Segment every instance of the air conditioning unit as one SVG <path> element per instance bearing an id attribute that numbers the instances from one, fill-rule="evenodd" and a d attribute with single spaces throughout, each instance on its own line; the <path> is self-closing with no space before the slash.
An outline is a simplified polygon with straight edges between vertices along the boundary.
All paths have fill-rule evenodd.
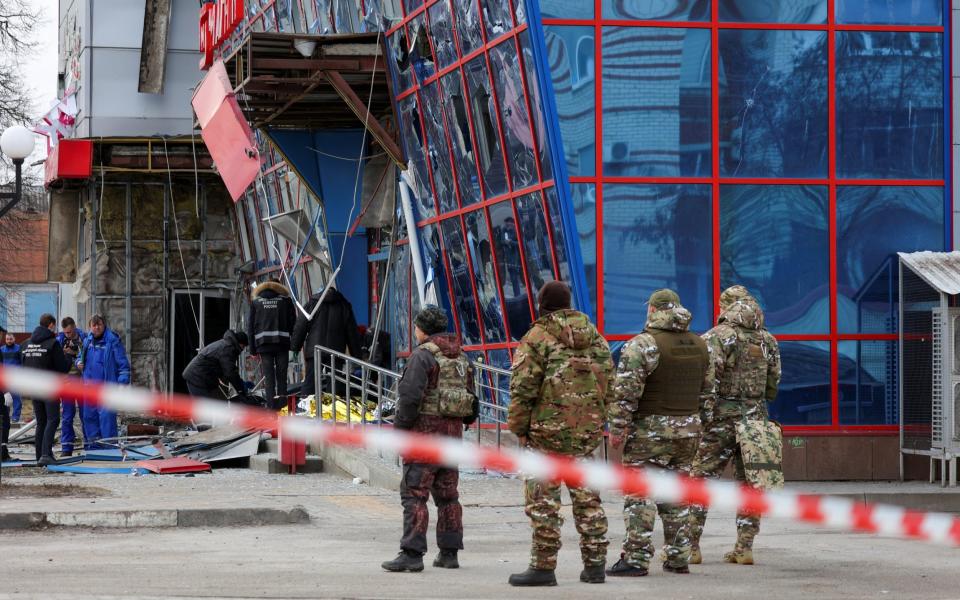
<path id="1" fill-rule="evenodd" d="M 614 142 L 609 144 L 604 144 L 603 153 L 603 161 L 605 164 L 616 163 L 625 163 L 630 161 L 630 142 Z"/>
<path id="2" fill-rule="evenodd" d="M 933 309 L 932 328 L 932 349 L 933 353 L 932 368 L 931 444 L 933 448 L 951 451 L 960 451 L 960 376 L 960 308 L 950 307 Z"/>

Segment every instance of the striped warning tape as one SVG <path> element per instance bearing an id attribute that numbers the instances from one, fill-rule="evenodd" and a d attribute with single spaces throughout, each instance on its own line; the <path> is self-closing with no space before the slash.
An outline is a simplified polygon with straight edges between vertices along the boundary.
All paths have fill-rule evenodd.
<path id="1" fill-rule="evenodd" d="M 960 518 L 945 514 L 913 511 L 894 506 L 866 504 L 843 498 L 800 494 L 787 490 L 761 491 L 726 481 L 691 479 L 670 471 L 631 469 L 592 460 L 577 460 L 525 450 L 492 449 L 454 438 L 432 437 L 385 428 L 354 428 L 330 425 L 299 417 L 279 419 L 272 411 L 175 394 L 168 395 L 129 386 L 85 383 L 80 379 L 20 368 L 0 368 L 0 388 L 28 398 L 62 398 L 122 411 L 154 414 L 175 420 L 228 422 L 256 429 L 281 429 L 284 436 L 303 441 L 372 449 L 396 453 L 411 461 L 487 468 L 507 472 L 520 472 L 542 480 L 561 480 L 573 486 L 584 486 L 650 497 L 659 502 L 697 504 L 734 511 L 740 510 L 786 520 L 804 522 L 855 532 L 866 532 L 960 547 Z"/>

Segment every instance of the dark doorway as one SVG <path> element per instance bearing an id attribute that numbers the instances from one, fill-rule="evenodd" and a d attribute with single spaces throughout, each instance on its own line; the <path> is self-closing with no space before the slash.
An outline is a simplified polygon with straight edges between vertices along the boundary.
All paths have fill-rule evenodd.
<path id="1" fill-rule="evenodd" d="M 231 306 L 229 298 L 220 296 L 219 292 L 201 291 L 192 292 L 174 291 L 171 300 L 173 322 L 171 348 L 172 355 L 171 390 L 177 393 L 188 393 L 182 373 L 192 358 L 196 356 L 200 348 L 221 339 L 225 331 L 229 328 L 231 315 Z"/>

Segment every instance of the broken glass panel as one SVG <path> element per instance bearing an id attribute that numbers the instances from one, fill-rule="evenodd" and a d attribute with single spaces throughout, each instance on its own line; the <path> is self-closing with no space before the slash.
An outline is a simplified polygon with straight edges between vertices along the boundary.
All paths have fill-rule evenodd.
<path id="1" fill-rule="evenodd" d="M 414 94 L 399 101 L 400 117 L 403 130 L 403 137 L 408 159 L 412 163 L 411 178 L 414 185 L 413 193 L 416 198 L 416 204 L 420 219 L 429 219 L 436 215 L 435 207 L 430 187 L 426 162 L 424 154 L 420 113 L 417 109 L 416 95 Z"/>
<path id="2" fill-rule="evenodd" d="M 457 31 L 459 36 L 461 53 L 464 57 L 471 52 L 482 46 L 483 42 L 481 32 L 476 0 L 454 0 L 453 4 L 456 10 Z"/>
<path id="3" fill-rule="evenodd" d="M 518 341 L 528 329 L 531 321 L 528 299 L 529 294 L 523 271 L 519 234 L 511 200 L 496 203 L 489 207 L 489 215 L 493 238 L 498 274 L 500 279 L 511 338 Z"/>
<path id="4" fill-rule="evenodd" d="M 520 189 L 531 185 L 537 181 L 537 167 L 534 147 L 523 89 L 523 84 L 516 58 L 516 48 L 511 39 L 494 47 L 489 54 L 494 76 L 500 111 L 500 117 L 506 140 L 508 158 L 513 189 Z"/>
<path id="5" fill-rule="evenodd" d="M 406 29 L 402 27 L 388 37 L 388 45 L 391 58 L 394 62 L 398 79 L 398 92 L 401 92 L 409 88 L 413 83 L 413 74 L 406 35 Z"/>
<path id="6" fill-rule="evenodd" d="M 433 82 L 421 89 L 421 97 L 426 123 L 428 146 L 428 155 L 433 173 L 435 193 L 438 199 L 441 213 L 445 213 L 458 208 L 455 189 L 455 183 L 451 166 L 449 148 L 444 131 L 443 122 L 442 107 L 437 82 Z"/>
<path id="7" fill-rule="evenodd" d="M 487 36 L 487 40 L 491 41 L 509 31 L 513 29 L 513 21 L 511 15 L 509 0 L 480 0 L 483 10 L 483 18 Z"/>
<path id="8" fill-rule="evenodd" d="M 534 295 L 538 292 L 545 283 L 555 279 L 553 265 L 552 252 L 550 246 L 550 234 L 547 229 L 541 193 L 537 192 L 517 198 L 517 212 L 520 220 L 519 227 L 520 238 L 523 243 L 523 248 L 530 282 Z"/>
<path id="9" fill-rule="evenodd" d="M 358 9 L 355 0 L 330 0 L 333 12 L 332 18 L 334 25 L 335 33 L 354 33 L 360 30 Z M 321 7 L 329 0 L 319 0 Z"/>
<path id="10" fill-rule="evenodd" d="M 462 205 L 466 206 L 480 201 L 481 196 L 476 167 L 473 156 L 469 122 L 466 110 L 466 104 L 459 70 L 455 70 L 441 78 L 442 93 L 447 129 L 452 147 L 454 158 L 456 175 L 458 179 Z"/>
<path id="11" fill-rule="evenodd" d="M 495 97 L 491 90 L 485 56 L 479 56 L 466 64 L 465 71 L 468 82 L 471 102 L 470 109 L 473 121 L 473 130 L 476 137 L 477 150 L 485 195 L 488 198 L 506 193 L 508 188 L 496 117 Z"/>
<path id="12" fill-rule="evenodd" d="M 454 38 L 449 4 L 445 0 L 436 3 L 428 9 L 430 24 L 430 31 L 439 68 L 443 69 L 458 60 Z"/>
<path id="13" fill-rule="evenodd" d="M 721 21 L 726 21 L 756 23 L 783 23 L 822 24 L 827 22 L 827 0 L 719 0 L 719 16 Z"/>
<path id="14" fill-rule="evenodd" d="M 365 0 L 364 6 L 366 10 L 364 17 L 364 27 L 366 31 L 385 31 L 390 29 L 400 22 L 402 17 L 399 0 Z"/>
<path id="15" fill-rule="evenodd" d="M 447 258 L 450 265 L 451 283 L 454 297 L 451 299 L 458 319 L 461 325 L 461 330 L 465 345 L 481 344 L 480 325 L 477 319 L 476 301 L 474 297 L 470 271 L 465 249 L 459 218 L 455 217 L 442 222 L 443 240 Z"/>
<path id="16" fill-rule="evenodd" d="M 425 14 L 422 13 L 409 21 L 407 25 L 410 37 L 409 57 L 418 81 L 422 84 L 427 79 L 436 73 L 436 68 L 426 23 Z"/>
<path id="17" fill-rule="evenodd" d="M 496 343 L 506 341 L 503 323 L 503 311 L 497 289 L 493 251 L 484 211 L 480 210 L 467 213 L 464 217 L 468 257 L 473 273 L 480 310 L 484 325 L 484 337 L 486 343 Z"/>
<path id="18" fill-rule="evenodd" d="M 566 235 L 563 225 L 561 209 L 558 194 L 555 187 L 545 189 L 545 193 L 549 215 L 550 226 L 553 234 L 554 249 L 555 253 L 561 280 L 562 280 L 572 285 L 571 269 L 573 268 L 568 257 Z"/>
<path id="19" fill-rule="evenodd" d="M 404 6 L 406 14 L 409 14 L 423 4 L 424 0 L 404 0 Z"/>
<path id="20" fill-rule="evenodd" d="M 294 15 L 293 2 L 290 0 L 276 0 L 275 5 L 279 31 L 284 32 L 291 33 L 295 31 L 294 24 Z M 301 17 L 298 6 L 297 11 L 298 21 Z"/>
<path id="21" fill-rule="evenodd" d="M 399 255 L 394 267 L 394 272 L 391 278 L 391 286 L 395 291 L 394 298 L 396 298 L 396 314 L 393 320 L 395 325 L 394 338 L 398 344 L 397 350 L 402 353 L 410 351 L 410 334 L 409 323 L 411 319 L 410 312 L 410 301 L 412 289 L 411 282 L 411 262 L 409 245 L 397 246 L 396 251 Z M 389 315 L 394 311 L 386 311 Z"/>
<path id="22" fill-rule="evenodd" d="M 703 21 L 710 20 L 710 4 L 708 0 L 603 0 L 603 18 L 634 20 L 681 21 Z M 748 0 L 752 2 L 756 0 Z"/>
<path id="23" fill-rule="evenodd" d="M 535 61 L 531 45 L 529 30 L 524 30 L 518 34 L 518 38 L 522 52 L 522 60 L 526 82 L 529 102 L 527 104 L 531 112 L 530 114 L 533 121 L 533 129 L 540 158 L 541 177 L 543 181 L 548 181 L 553 178 L 552 166 L 545 134 L 546 130 L 539 84 L 535 67 Z"/>

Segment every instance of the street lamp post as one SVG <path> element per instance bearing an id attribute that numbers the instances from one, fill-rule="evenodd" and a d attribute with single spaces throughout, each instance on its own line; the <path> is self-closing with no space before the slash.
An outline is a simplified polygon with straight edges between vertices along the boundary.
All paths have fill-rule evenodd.
<path id="1" fill-rule="evenodd" d="M 0 151 L 12 160 L 15 168 L 15 188 L 13 192 L 0 192 L 0 199 L 8 201 L 0 210 L 0 219 L 20 201 L 22 194 L 22 166 L 25 160 L 33 151 L 35 143 L 34 133 L 22 125 L 15 125 L 4 131 L 0 138 Z"/>

